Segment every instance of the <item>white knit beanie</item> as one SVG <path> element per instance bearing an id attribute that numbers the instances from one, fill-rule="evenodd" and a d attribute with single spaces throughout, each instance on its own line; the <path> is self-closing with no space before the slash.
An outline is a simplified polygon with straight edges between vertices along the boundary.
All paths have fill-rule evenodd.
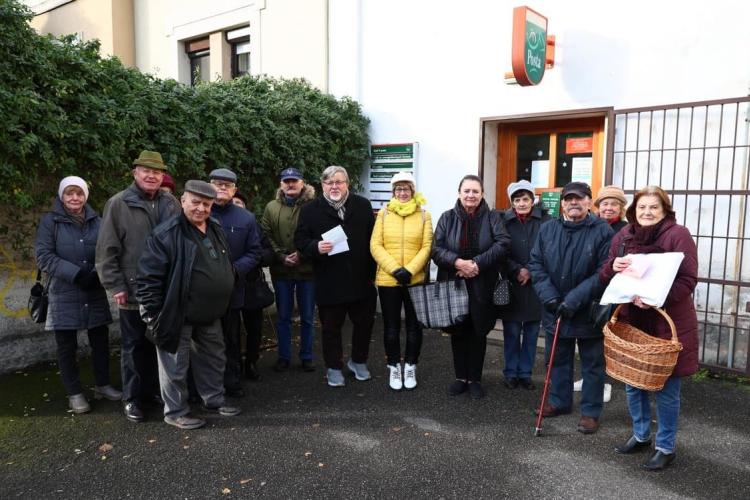
<path id="1" fill-rule="evenodd" d="M 80 188 L 83 192 L 85 197 L 85 201 L 87 201 L 89 196 L 89 190 L 86 182 L 81 178 L 77 176 L 69 176 L 64 178 L 60 182 L 58 192 L 60 199 L 62 200 L 64 191 L 68 187 L 72 186 L 76 186 Z"/>
<path id="2" fill-rule="evenodd" d="M 390 181 L 392 192 L 396 184 L 400 182 L 405 182 L 410 184 L 413 192 L 416 192 L 416 183 L 412 173 L 408 172 L 399 172 L 394 174 Z"/>

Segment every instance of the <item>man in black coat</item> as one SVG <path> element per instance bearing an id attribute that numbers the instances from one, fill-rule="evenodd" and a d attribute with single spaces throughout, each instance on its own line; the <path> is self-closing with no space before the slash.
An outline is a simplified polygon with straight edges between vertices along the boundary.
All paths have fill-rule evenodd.
<path id="1" fill-rule="evenodd" d="M 591 304 L 599 299 L 604 290 L 597 276 L 608 255 L 609 246 L 614 233 L 605 220 L 599 218 L 589 210 L 592 202 L 590 187 L 586 183 L 570 182 L 563 188 L 561 196 L 563 215 L 542 225 L 531 255 L 529 265 L 533 286 L 545 309 L 542 324 L 547 336 L 547 347 L 551 346 L 557 319 L 560 318 L 560 326 L 551 376 L 552 386 L 548 402 L 542 410 L 545 418 L 572 412 L 573 399 L 573 370 L 576 342 L 578 346 L 584 383 L 580 406 L 581 416 L 576 429 L 586 435 L 598 431 L 598 421 L 602 410 L 605 369 L 602 332 L 595 329 L 589 313 Z"/>
<path id="2" fill-rule="evenodd" d="M 376 307 L 376 291 L 374 285 L 376 266 L 369 249 L 374 220 L 371 204 L 368 200 L 349 191 L 349 175 L 343 167 L 331 166 L 324 170 L 321 176 L 323 196 L 306 203 L 301 209 L 294 239 L 295 247 L 312 261 L 315 280 L 315 298 L 322 326 L 323 349 L 329 385 L 335 387 L 344 386 L 343 367 L 342 327 L 347 314 L 353 323 L 352 340 L 352 354 L 347 367 L 354 373 L 357 380 L 369 380 L 371 376 L 366 366 Z M 324 234 L 340 226 L 346 238 L 343 242 L 329 241 L 334 237 Z"/>
<path id="3" fill-rule="evenodd" d="M 192 180 L 185 183 L 185 192 L 181 199 L 183 212 L 156 227 L 147 241 L 138 265 L 136 297 L 140 305 L 141 316 L 148 326 L 147 336 L 157 347 L 161 393 L 165 402 L 164 421 L 182 429 L 194 429 L 205 425 L 205 420 L 191 414 L 188 404 L 187 373 L 189 364 L 193 371 L 197 389 L 203 400 L 205 410 L 231 416 L 239 414 L 240 409 L 226 405 L 224 388 L 225 350 L 222 329 L 220 320 L 229 306 L 235 279 L 226 235 L 219 222 L 209 216 L 216 191 L 211 185 L 202 181 Z"/>

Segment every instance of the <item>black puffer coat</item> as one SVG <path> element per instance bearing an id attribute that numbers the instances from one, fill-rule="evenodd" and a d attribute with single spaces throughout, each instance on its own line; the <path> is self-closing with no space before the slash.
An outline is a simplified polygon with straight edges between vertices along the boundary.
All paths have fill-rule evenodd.
<path id="1" fill-rule="evenodd" d="M 98 214 L 86 203 L 85 208 L 85 223 L 80 229 L 75 225 L 65 211 L 61 200 L 57 199 L 52 212 L 46 214 L 41 220 L 35 239 L 34 250 L 37 264 L 50 278 L 48 314 L 45 326 L 45 330 L 78 330 L 89 329 L 112 323 L 112 318 L 105 290 L 98 281 L 95 268 L 95 252 L 101 219 Z M 83 281 L 84 289 L 73 281 Z"/>
<path id="2" fill-rule="evenodd" d="M 560 337 L 581 338 L 602 337 L 602 332 L 595 329 L 589 315 L 591 303 L 600 299 L 605 287 L 599 282 L 599 271 L 607 258 L 611 241 L 614 234 L 606 221 L 597 217 L 591 211 L 586 218 L 577 222 L 566 221 L 563 216 L 549 221 L 543 224 L 531 253 L 529 268 L 532 278 L 533 287 L 543 304 L 555 299 L 563 301 L 577 311 L 572 319 L 563 318 L 560 327 Z M 543 314 L 543 327 L 548 334 L 555 331 L 556 315 L 545 310 Z"/>
<path id="3" fill-rule="evenodd" d="M 541 321 L 542 315 L 542 304 L 533 288 L 531 279 L 523 286 L 518 280 L 518 274 L 522 268 L 528 268 L 531 252 L 542 224 L 552 218 L 544 205 L 536 204 L 531 211 L 530 217 L 524 224 L 517 216 L 512 208 L 499 213 L 511 238 L 510 255 L 503 268 L 504 275 L 510 281 L 513 301 L 510 307 L 499 310 L 499 317 L 508 321 L 524 322 Z"/>
<path id="4" fill-rule="evenodd" d="M 495 284 L 498 277 L 498 270 L 509 256 L 510 238 L 499 215 L 489 209 L 479 216 L 479 254 L 473 258 L 479 269 L 478 276 L 466 280 L 469 297 L 469 311 L 476 336 L 487 336 L 497 322 L 492 299 Z M 433 236 L 433 247 L 431 257 L 438 267 L 438 280 L 456 279 L 455 261 L 460 255 L 460 239 L 462 222 L 455 207 L 441 215 Z M 454 333 L 462 330 L 463 326 L 459 325 L 445 330 Z"/>

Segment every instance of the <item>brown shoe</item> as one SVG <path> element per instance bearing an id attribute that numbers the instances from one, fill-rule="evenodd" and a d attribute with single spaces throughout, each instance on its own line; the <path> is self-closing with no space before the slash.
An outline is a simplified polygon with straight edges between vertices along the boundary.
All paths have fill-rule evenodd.
<path id="1" fill-rule="evenodd" d="M 578 422 L 577 431 L 586 434 L 592 434 L 598 431 L 598 419 L 590 417 L 582 416 Z"/>
<path id="2" fill-rule="evenodd" d="M 554 417 L 560 415 L 567 414 L 571 414 L 571 409 L 561 409 L 551 404 L 548 403 L 544 405 L 543 412 L 543 417 L 546 418 Z M 534 409 L 534 414 L 539 415 L 539 408 Z"/>

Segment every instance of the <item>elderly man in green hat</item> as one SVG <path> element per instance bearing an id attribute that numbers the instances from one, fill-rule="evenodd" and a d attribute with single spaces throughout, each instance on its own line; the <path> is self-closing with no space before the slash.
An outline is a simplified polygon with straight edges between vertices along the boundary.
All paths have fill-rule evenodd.
<path id="1" fill-rule="evenodd" d="M 180 205 L 174 196 L 160 189 L 167 168 L 158 152 L 144 150 L 134 162 L 132 172 L 135 179 L 128 188 L 116 194 L 108 200 L 104 208 L 96 250 L 96 266 L 101 282 L 111 295 L 119 309 L 119 318 L 122 341 L 121 356 L 121 366 L 124 412 L 129 421 L 142 422 L 147 418 L 142 406 L 152 404 L 163 404 L 160 395 L 156 349 L 145 337 L 146 325 L 140 316 L 138 303 L 135 298 L 135 284 L 137 264 L 147 238 L 155 226 L 180 212 Z"/>

